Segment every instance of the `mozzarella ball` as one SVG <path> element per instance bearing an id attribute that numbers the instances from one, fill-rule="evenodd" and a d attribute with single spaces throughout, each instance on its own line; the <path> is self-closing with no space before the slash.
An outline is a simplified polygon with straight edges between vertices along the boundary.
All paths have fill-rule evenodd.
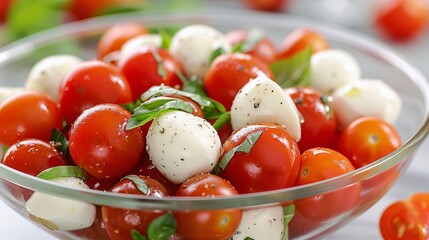
<path id="1" fill-rule="evenodd" d="M 216 130 L 205 120 L 188 113 L 180 111 L 171 111 L 162 115 L 154 120 L 149 129 L 147 136 L 147 148 L 150 158 L 157 169 L 168 179 L 173 183 L 178 184 L 197 174 L 201 173 L 210 172 L 215 166 L 221 151 L 221 142 Z"/>
<path id="2" fill-rule="evenodd" d="M 338 88 L 345 85 L 359 80 L 361 75 L 360 67 L 354 57 L 350 54 L 342 50 L 332 49 L 322 51 L 318 52 L 312 55 L 311 60 L 311 86 L 325 93 L 330 94 Z"/>
<path id="3" fill-rule="evenodd" d="M 74 200 L 54 196 L 39 192 L 35 192 L 25 204 L 25 209 L 31 216 L 51 230 L 71 231 L 90 227 L 95 219 L 96 215 L 96 209 L 94 205 Z M 89 189 L 89 187 L 80 179 L 73 177 L 65 177 L 49 180 L 62 185 L 83 189 Z"/>
<path id="4" fill-rule="evenodd" d="M 219 48 L 223 48 L 227 52 L 231 52 L 231 46 L 222 33 L 211 27 L 203 25 L 190 25 L 190 26 L 183 28 L 176 33 L 172 39 L 169 51 L 183 65 L 185 73 L 188 77 L 195 75 L 200 79 L 203 79 L 209 66 L 209 60 L 212 52 Z"/>
<path id="5" fill-rule="evenodd" d="M 339 124 L 344 127 L 348 125 L 353 121 L 361 117 L 368 116 L 380 118 L 392 124 L 395 122 L 399 115 L 401 110 L 401 100 L 398 94 L 389 86 L 380 80 L 370 79 L 364 79 L 362 80 L 348 84 L 338 89 L 333 93 L 332 98 L 333 99 L 332 104 Z"/>
<path id="6" fill-rule="evenodd" d="M 247 237 L 254 239 L 260 239 L 281 240 L 285 231 L 284 226 L 284 219 L 283 208 L 280 206 L 276 206 L 270 207 L 256 209 L 246 210 L 243 211 L 242 219 L 238 228 L 236 232 L 231 239 L 235 240 L 243 240 Z"/>
<path id="7" fill-rule="evenodd" d="M 297 141 L 299 141 L 301 134 L 300 114 L 295 104 L 289 95 L 276 83 L 263 74 L 259 74 L 256 78 L 251 80 L 243 86 L 243 88 L 238 92 L 233 101 L 231 109 L 231 122 L 233 130 L 236 130 L 249 124 L 265 122 L 274 123 L 283 125 L 294 138 Z"/>
<path id="8" fill-rule="evenodd" d="M 58 99 L 58 95 L 61 82 L 64 76 L 75 66 L 82 62 L 81 58 L 71 55 L 54 55 L 45 58 L 36 63 L 31 70 L 27 79 L 25 86 L 26 89 L 38 91 L 45 93 L 52 97 L 56 102 Z"/>
<path id="9" fill-rule="evenodd" d="M 0 103 L 2 102 L 10 96 L 20 91 L 22 91 L 22 88 L 6 87 L 0 87 Z"/>
<path id="10" fill-rule="evenodd" d="M 121 48 L 121 53 L 120 58 L 122 59 L 126 59 L 130 56 L 137 52 L 141 49 L 146 47 L 150 47 L 161 48 L 162 43 L 162 39 L 161 35 L 157 34 L 144 34 L 146 35 L 141 35 L 133 38 L 124 43 Z"/>

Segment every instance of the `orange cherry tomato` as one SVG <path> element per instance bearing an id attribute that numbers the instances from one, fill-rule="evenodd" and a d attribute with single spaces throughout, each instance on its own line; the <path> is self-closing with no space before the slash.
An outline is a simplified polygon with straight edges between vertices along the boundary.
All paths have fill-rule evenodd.
<path id="1" fill-rule="evenodd" d="M 297 53 L 304 50 L 311 45 L 312 51 L 314 53 L 330 48 L 329 44 L 325 37 L 321 35 L 317 32 L 310 29 L 300 28 L 295 30 L 291 33 L 286 36 L 283 41 L 277 58 L 280 59 L 287 58 L 291 57 Z"/>
<path id="2" fill-rule="evenodd" d="M 429 239 L 429 193 L 416 193 L 407 199 L 395 202 L 386 208 L 380 217 L 379 226 L 380 231 L 384 239 L 395 240 L 424 240 Z"/>
<path id="3" fill-rule="evenodd" d="M 345 155 L 352 163 L 357 168 L 359 168 L 373 162 L 378 159 L 390 153 L 402 145 L 402 142 L 399 134 L 392 125 L 380 119 L 371 117 L 363 117 L 354 121 L 344 129 L 338 141 L 338 151 Z"/>
<path id="4" fill-rule="evenodd" d="M 204 80 L 204 85 L 209 97 L 218 101 L 224 105 L 226 109 L 230 109 L 233 100 L 240 89 L 251 79 L 256 78 L 259 72 L 265 73 L 269 78 L 273 79 L 273 75 L 267 63 L 249 54 L 233 53 L 231 54 L 224 54 L 216 58 L 209 68 Z"/>
<path id="5" fill-rule="evenodd" d="M 98 59 L 103 59 L 107 55 L 112 52 L 120 50 L 123 44 L 132 38 L 141 35 L 149 34 L 149 30 L 143 25 L 138 23 L 119 23 L 114 25 L 105 31 L 101 37 L 97 45 L 97 55 Z"/>
<path id="6" fill-rule="evenodd" d="M 346 157 L 332 149 L 324 148 L 311 148 L 301 154 L 301 164 L 296 184 L 298 186 L 312 183 L 339 176 L 352 171 L 355 169 L 350 161 Z M 353 184 L 337 190 L 324 194 L 302 199 L 295 201 L 296 206 L 296 210 L 306 218 L 318 221 L 323 221 L 339 215 L 353 208 L 358 202 L 360 198 L 361 186 L 360 184 Z"/>
<path id="7" fill-rule="evenodd" d="M 405 40 L 410 39 L 422 32 L 427 25 L 429 13 L 428 7 L 424 0 L 377 0 L 375 19 L 375 25 L 382 33 L 395 40 Z"/>

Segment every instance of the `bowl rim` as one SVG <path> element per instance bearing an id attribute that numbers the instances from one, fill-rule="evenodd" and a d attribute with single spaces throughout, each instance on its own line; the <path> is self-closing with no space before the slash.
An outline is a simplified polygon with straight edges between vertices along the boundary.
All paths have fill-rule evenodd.
<path id="1" fill-rule="evenodd" d="M 138 195 L 122 194 L 86 189 L 78 189 L 64 186 L 28 175 L 0 164 L 0 178 L 31 189 L 61 197 L 69 198 L 99 205 L 106 205 L 136 209 L 192 210 L 238 208 L 248 208 L 258 206 L 278 204 L 280 202 L 287 202 L 324 193 L 353 184 L 371 177 L 397 164 L 414 153 L 429 133 L 429 88 L 428 81 L 422 73 L 397 52 L 385 44 L 362 34 L 335 26 L 313 22 L 313 21 L 293 16 L 257 12 L 246 10 L 229 10 L 221 11 L 204 10 L 175 13 L 168 12 L 158 13 L 140 13 L 111 15 L 73 22 L 23 38 L 4 47 L 0 48 L 0 66 L 12 59 L 28 52 L 47 42 L 66 37 L 72 34 L 89 34 L 97 29 L 106 28 L 117 22 L 135 21 L 150 25 L 159 25 L 168 24 L 172 21 L 202 23 L 214 20 L 225 24 L 233 20 L 235 24 L 247 24 L 252 23 L 279 28 L 290 26 L 310 27 L 320 32 L 324 35 L 345 41 L 353 47 L 363 49 L 369 53 L 383 56 L 383 60 L 398 68 L 417 84 L 420 88 L 425 101 L 425 118 L 417 132 L 413 135 L 399 148 L 382 158 L 370 164 L 346 174 L 337 177 L 306 185 L 257 193 L 242 194 L 234 197 L 218 197 L 214 198 L 196 197 L 181 197 L 169 196 L 162 199 Z"/>

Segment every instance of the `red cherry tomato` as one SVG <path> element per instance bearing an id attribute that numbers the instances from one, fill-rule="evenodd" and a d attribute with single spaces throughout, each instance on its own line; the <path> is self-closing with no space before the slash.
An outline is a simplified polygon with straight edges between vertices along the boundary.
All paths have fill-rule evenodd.
<path id="1" fill-rule="evenodd" d="M 344 129 L 338 141 L 338 151 L 347 157 L 351 161 L 355 168 L 359 168 L 373 162 L 378 159 L 387 155 L 402 145 L 402 142 L 399 134 L 392 125 L 380 119 L 369 117 L 363 117 L 354 121 Z"/>
<path id="2" fill-rule="evenodd" d="M 138 52 L 125 59 L 121 59 L 118 65 L 124 75 L 128 80 L 132 90 L 133 100 L 138 99 L 141 95 L 143 93 L 151 87 L 157 85 L 163 84 L 168 86 L 181 88 L 182 84 L 181 79 L 177 76 L 176 71 L 182 72 L 182 66 L 166 49 L 145 48 L 147 49 Z M 159 63 L 156 56 L 160 57 L 160 61 Z M 160 63 L 163 70 L 161 73 L 160 69 Z"/>
<path id="3" fill-rule="evenodd" d="M 143 2 L 143 0 L 93 0 L 89 1 L 85 0 L 71 0 L 69 8 L 72 14 L 78 19 L 83 19 L 97 16 L 113 8 L 118 7 L 137 6 Z"/>
<path id="4" fill-rule="evenodd" d="M 225 210 L 190 211 L 177 211 L 173 212 L 177 223 L 177 231 L 187 239 L 201 240 L 210 239 L 215 240 L 228 239 L 232 237 L 239 225 L 242 215 L 242 211 L 239 209 L 229 209 Z M 232 185 L 227 181 L 215 175 L 209 174 L 199 174 L 185 181 L 181 186 L 177 192 L 176 196 L 193 197 L 205 197 L 228 196 L 234 196 L 238 194 Z"/>
<path id="5" fill-rule="evenodd" d="M 120 208 L 102 206 L 101 211 L 103 221 L 110 239 L 132 240 L 133 238 L 131 233 L 133 229 L 139 232 L 142 236 L 146 236 L 148 227 L 151 222 L 165 213 L 167 211 L 161 210 L 135 210 Z M 147 192 L 142 192 L 134 181 L 124 177 L 119 183 L 112 187 L 110 191 L 115 193 L 134 194 L 148 196 L 162 197 L 167 195 L 166 191 L 162 184 L 153 179 L 142 177 L 132 176 L 138 178 L 144 183 L 148 190 Z"/>
<path id="6" fill-rule="evenodd" d="M 124 129 L 131 114 L 120 106 L 112 104 L 101 104 L 84 111 L 73 125 L 70 131 L 69 150 L 72 157 L 76 164 L 93 176 L 97 178 L 107 179 L 112 178 L 121 178 L 134 168 L 140 160 L 144 151 L 145 142 L 140 128 L 129 130 Z"/>
<path id="7" fill-rule="evenodd" d="M 380 219 L 379 224 L 380 231 L 384 239 L 395 240 L 425 240 L 429 238 L 429 193 L 416 193 L 409 198 L 394 203 L 385 209 Z"/>
<path id="8" fill-rule="evenodd" d="M 253 47 L 253 48 L 246 52 L 245 52 L 266 62 L 269 63 L 273 62 L 276 58 L 277 52 L 277 50 L 274 44 L 271 40 L 266 37 L 262 37 Z M 245 30 L 237 30 L 229 32 L 225 35 L 226 38 L 232 46 L 244 42 L 248 39 L 249 35 L 249 32 Z"/>
<path id="9" fill-rule="evenodd" d="M 5 22 L 6 19 L 8 14 L 9 9 L 13 1 L 14 0 L 0 0 L 0 23 L 1 23 Z"/>
<path id="10" fill-rule="evenodd" d="M 298 143 L 301 153 L 310 148 L 319 147 L 331 147 L 334 142 L 336 134 L 336 120 L 328 96 L 320 94 L 317 90 L 309 88 L 292 87 L 285 90 L 291 97 L 294 101 L 297 108 L 305 120 L 301 125 L 301 133 L 302 137 Z"/>
<path id="11" fill-rule="evenodd" d="M 406 40 L 414 37 L 423 31 L 427 24 L 429 13 L 428 7 L 424 0 L 379 0 L 376 5 L 375 24 L 378 29 L 389 37 L 396 40 Z"/>
<path id="12" fill-rule="evenodd" d="M 61 84 L 59 96 L 59 102 L 62 113 L 67 122 L 71 124 L 83 111 L 98 104 L 107 103 L 124 104 L 132 101 L 131 89 L 126 79 L 119 71 L 116 67 L 110 64 L 99 61 L 88 61 L 82 63 L 71 70 L 68 75 L 66 75 Z"/>
<path id="13" fill-rule="evenodd" d="M 61 129 L 62 123 L 61 113 L 54 100 L 48 96 L 42 93 L 30 91 L 22 91 L 11 96 L 0 104 L 0 144 L 9 146 L 20 140 L 28 138 L 35 138 L 46 141 L 49 141 L 50 135 L 53 129 L 56 128 Z"/>
<path id="14" fill-rule="evenodd" d="M 46 142 L 36 139 L 25 139 L 14 144 L 7 150 L 2 159 L 2 163 L 12 168 L 33 176 L 37 176 L 42 171 L 52 167 L 66 165 L 66 162 L 61 152 L 58 151 L 55 147 L 51 145 Z"/>
<path id="15" fill-rule="evenodd" d="M 325 37 L 314 31 L 310 29 L 300 28 L 295 30 L 291 33 L 286 36 L 283 41 L 278 55 L 277 57 L 278 59 L 287 58 L 291 57 L 297 53 L 304 50 L 311 45 L 313 54 L 314 53 L 330 48 L 329 44 Z"/>
<path id="16" fill-rule="evenodd" d="M 244 4 L 250 8 L 257 10 L 268 11 L 279 11 L 283 10 L 284 7 L 287 1 L 288 0 L 242 0 Z"/>
<path id="17" fill-rule="evenodd" d="M 354 168 L 350 161 L 343 155 L 331 149 L 325 148 L 312 148 L 301 154 L 301 164 L 296 184 L 299 186 L 324 180 L 338 176 L 353 171 Z M 361 186 L 360 184 L 354 184 L 338 190 L 324 194 L 302 199 L 295 201 L 296 209 L 298 211 L 306 218 L 318 221 L 323 221 L 334 217 L 350 210 L 357 204 L 360 198 Z"/>
<path id="18" fill-rule="evenodd" d="M 216 58 L 207 71 L 204 81 L 205 88 L 209 97 L 215 99 L 221 103 L 229 110 L 232 104 L 233 99 L 240 89 L 251 79 L 256 78 L 259 72 L 265 73 L 269 78 L 273 79 L 273 75 L 269 67 L 266 63 L 259 59 L 247 54 L 234 53 L 230 54 L 224 54 Z"/>
<path id="19" fill-rule="evenodd" d="M 259 192 L 284 188 L 294 186 L 298 172 L 300 162 L 299 161 L 300 152 L 297 144 L 293 138 L 287 131 L 287 130 L 279 125 L 271 124 L 266 124 L 261 124 L 249 125 L 240 129 L 235 132 L 227 139 L 223 145 L 223 153 L 225 154 L 242 143 L 250 135 L 261 134 L 249 153 L 241 152 L 236 152 L 226 166 L 219 176 L 229 180 L 239 193 L 244 193 Z"/>

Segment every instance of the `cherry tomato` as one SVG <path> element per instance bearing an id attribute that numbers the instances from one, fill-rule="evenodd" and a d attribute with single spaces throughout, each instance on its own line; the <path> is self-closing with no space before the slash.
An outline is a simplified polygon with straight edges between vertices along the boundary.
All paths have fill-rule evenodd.
<path id="1" fill-rule="evenodd" d="M 131 89 L 126 79 L 119 71 L 116 67 L 110 64 L 99 61 L 88 61 L 82 63 L 74 68 L 69 73 L 63 80 L 60 89 L 59 98 L 59 102 L 62 113 L 67 122 L 71 124 L 82 112 L 82 111 L 98 104 L 107 103 L 124 104 L 132 101 Z"/>
<path id="2" fill-rule="evenodd" d="M 177 231 L 187 239 L 201 240 L 208 239 L 216 240 L 227 239 L 233 236 L 240 223 L 242 215 L 242 211 L 239 209 L 229 209 L 225 210 L 188 211 L 177 211 L 173 212 L 175 218 L 177 222 Z M 193 197 L 205 197 L 228 196 L 234 196 L 239 194 L 229 182 L 215 175 L 209 174 L 199 174 L 185 181 L 181 186 L 177 192 L 176 196 Z"/>
<path id="3" fill-rule="evenodd" d="M 166 49 L 145 48 L 147 49 L 138 52 L 125 59 L 121 59 L 118 65 L 122 72 L 128 80 L 132 90 L 133 100 L 137 99 L 148 89 L 153 86 L 162 84 L 173 87 L 181 87 L 182 83 L 179 77 L 177 76 L 176 71 L 182 72 L 182 66 Z M 160 68 L 164 69 L 161 72 Z M 160 59 L 156 60 L 158 56 Z"/>
<path id="4" fill-rule="evenodd" d="M 299 186 L 316 182 L 339 176 L 352 171 L 355 169 L 351 163 L 346 157 L 332 149 L 324 148 L 311 148 L 301 154 L 301 164 L 296 184 Z M 296 209 L 298 211 L 306 218 L 318 221 L 323 221 L 334 217 L 350 210 L 358 203 L 360 196 L 361 188 L 361 184 L 353 184 L 332 192 L 307 198 L 302 199 L 295 201 Z"/>
<path id="5" fill-rule="evenodd" d="M 204 81 L 205 88 L 209 97 L 214 99 L 222 103 L 228 111 L 232 104 L 233 99 L 240 89 L 251 79 L 256 78 L 259 72 L 265 73 L 269 78 L 273 79 L 273 75 L 269 67 L 266 63 L 259 59 L 247 54 L 235 53 L 230 54 L 224 54 L 216 58 L 207 71 Z"/>
<path id="6" fill-rule="evenodd" d="M 36 139 L 25 139 L 14 144 L 7 150 L 2 159 L 2 163 L 12 168 L 33 176 L 37 176 L 42 171 L 52 167 L 66 165 L 66 162 L 61 152 L 58 151 L 55 147 L 51 145 L 46 142 Z"/>
<path id="7" fill-rule="evenodd" d="M 0 23 L 1 23 L 5 22 L 6 19 L 8 14 L 9 9 L 13 1 L 14 0 L 0 0 Z"/>
<path id="8" fill-rule="evenodd" d="M 286 36 L 283 41 L 277 58 L 280 59 L 287 58 L 291 57 L 297 53 L 304 50 L 308 47 L 311 46 L 313 54 L 314 53 L 330 48 L 328 41 L 323 36 L 316 32 L 310 29 L 302 28 L 298 28 L 291 33 Z"/>
<path id="9" fill-rule="evenodd" d="M 262 37 L 253 47 L 253 48 L 245 52 L 266 62 L 269 63 L 273 62 L 276 58 L 277 52 L 277 50 L 274 44 L 271 40 L 266 37 Z M 245 30 L 237 30 L 229 32 L 228 33 L 224 35 L 229 42 L 232 46 L 233 46 L 240 43 L 246 42 L 247 41 L 249 36 L 249 32 Z"/>
<path id="10" fill-rule="evenodd" d="M 425 240 L 429 238 L 429 193 L 416 193 L 407 199 L 395 202 L 385 209 L 380 219 L 379 224 L 380 231 L 384 239 L 395 240 Z"/>
<path id="11" fill-rule="evenodd" d="M 347 157 L 351 161 L 355 168 L 359 168 L 385 156 L 393 151 L 402 145 L 402 142 L 399 134 L 392 125 L 378 118 L 364 117 L 354 121 L 344 129 L 338 141 L 338 151 Z"/>
<path id="12" fill-rule="evenodd" d="M 139 165 L 133 170 L 132 169 L 131 173 L 142 177 L 148 177 L 158 181 L 159 182 L 164 186 L 169 196 L 170 195 L 175 195 L 175 194 L 180 186 L 179 184 L 175 184 L 171 182 L 154 166 L 147 153 L 144 153 L 145 157 L 141 160 Z"/>
<path id="13" fill-rule="evenodd" d="M 161 210 L 134 210 L 114 207 L 102 206 L 101 211 L 103 221 L 110 239 L 133 240 L 131 233 L 133 229 L 139 232 L 142 236 L 146 236 L 148 227 L 151 222 L 165 213 L 167 211 Z M 147 196 L 154 196 L 160 198 L 167 195 L 166 191 L 162 184 L 153 179 L 142 177 L 133 176 L 144 182 L 147 192 L 142 192 L 139 188 L 136 182 L 133 181 L 126 177 L 114 186 L 110 191 L 116 193 L 135 194 Z"/>
<path id="14" fill-rule="evenodd" d="M 121 178 L 136 166 L 140 160 L 144 151 L 145 140 L 140 128 L 129 130 L 124 129 L 131 114 L 120 106 L 112 104 L 101 104 L 84 111 L 73 125 L 70 131 L 69 150 L 72 157 L 76 164 L 93 176 L 97 178 L 107 179 L 112 178 Z"/>
<path id="15" fill-rule="evenodd" d="M 297 108 L 305 120 L 301 125 L 301 138 L 298 145 L 302 153 L 309 148 L 320 147 L 331 147 L 334 141 L 336 134 L 336 120 L 328 96 L 322 94 L 316 90 L 311 88 L 306 88 L 295 87 L 286 89 L 285 92 L 289 94 L 294 101 Z"/>
<path id="16" fill-rule="evenodd" d="M 218 175 L 230 181 L 239 193 L 244 193 L 259 192 L 284 188 L 294 186 L 298 172 L 300 162 L 299 161 L 300 152 L 297 144 L 293 138 L 283 126 L 265 123 L 261 124 L 249 125 L 240 129 L 235 132 L 227 139 L 223 145 L 223 154 L 220 159 L 228 152 L 242 143 L 249 136 L 255 136 L 255 134 L 261 134 L 256 142 L 248 153 L 244 152 L 236 152 L 228 163 L 223 171 Z"/>
<path id="17" fill-rule="evenodd" d="M 427 23 L 429 12 L 424 0 L 378 0 L 376 6 L 375 13 L 375 26 L 383 33 L 389 37 L 396 40 L 407 40 L 414 37 L 423 31 Z"/>
<path id="18" fill-rule="evenodd" d="M 288 0 L 242 0 L 243 3 L 250 8 L 257 10 L 268 11 L 279 11 L 283 10 L 284 7 L 287 1 Z"/>
<path id="19" fill-rule="evenodd" d="M 85 182 L 89 188 L 96 190 L 103 191 L 108 191 L 117 183 L 117 179 L 102 179 L 96 178 L 91 175 L 87 174 L 85 181 Z"/>
<path id="20" fill-rule="evenodd" d="M 0 144 L 9 146 L 20 140 L 28 138 L 37 138 L 45 141 L 49 141 L 50 135 L 53 129 L 56 128 L 61 129 L 62 123 L 61 113 L 54 100 L 48 96 L 42 93 L 30 91 L 22 91 L 11 96 L 0 104 Z"/>
<path id="21" fill-rule="evenodd" d="M 143 2 L 143 0 L 93 0 L 89 1 L 85 0 L 71 0 L 69 8 L 72 14 L 78 19 L 83 19 L 93 17 L 102 14 L 110 9 L 117 7 L 137 6 Z"/>

